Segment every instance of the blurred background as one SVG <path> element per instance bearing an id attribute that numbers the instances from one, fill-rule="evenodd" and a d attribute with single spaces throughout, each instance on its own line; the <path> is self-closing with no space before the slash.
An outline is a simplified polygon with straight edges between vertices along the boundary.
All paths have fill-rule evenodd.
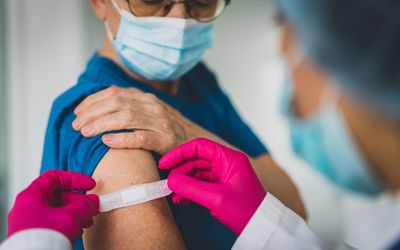
<path id="1" fill-rule="evenodd" d="M 77 0 L 60 1 L 48 0 L 0 0 L 0 199 L 1 240 L 5 234 L 6 212 L 11 206 L 16 194 L 38 175 L 41 159 L 45 130 L 52 102 L 59 94 L 76 83 L 77 78 L 84 68 L 87 61 L 100 45 L 103 37 L 103 27 L 94 16 L 87 1 Z M 243 116 L 267 145 L 276 159 L 289 173 L 299 187 L 309 213 L 311 227 L 320 234 L 346 241 L 357 247 L 357 240 L 351 233 L 354 222 L 354 215 L 360 209 L 372 206 L 371 202 L 362 198 L 345 195 L 332 187 L 322 178 L 311 170 L 301 161 L 293 157 L 289 148 L 286 125 L 278 111 L 278 98 L 284 74 L 283 64 L 280 60 L 278 46 L 279 33 L 273 21 L 273 11 L 271 2 L 264 0 L 234 1 L 221 18 L 216 21 L 217 42 L 215 47 L 207 53 L 205 60 L 217 74 L 221 84 Z"/>

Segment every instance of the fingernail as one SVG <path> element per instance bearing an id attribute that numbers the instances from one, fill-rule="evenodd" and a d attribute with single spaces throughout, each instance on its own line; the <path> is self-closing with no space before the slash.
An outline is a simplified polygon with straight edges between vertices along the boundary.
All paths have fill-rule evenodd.
<path id="1" fill-rule="evenodd" d="M 82 106 L 79 105 L 74 111 L 75 114 L 77 114 L 82 110 Z"/>
<path id="2" fill-rule="evenodd" d="M 163 156 L 159 161 L 159 167 L 162 168 L 165 166 L 166 161 Z"/>
<path id="3" fill-rule="evenodd" d="M 82 128 L 82 131 L 81 131 L 83 135 L 87 136 L 91 135 L 93 128 L 89 126 L 84 126 L 86 127 Z"/>
<path id="4" fill-rule="evenodd" d="M 168 177 L 168 181 L 167 183 L 168 187 L 172 190 L 175 190 L 176 184 L 177 183 L 176 178 L 177 175 L 171 175 L 171 173 Z"/>
<path id="5" fill-rule="evenodd" d="M 103 138 L 104 141 L 109 143 L 112 142 L 113 142 L 114 138 L 114 136 L 112 135 L 105 135 Z"/>
<path id="6" fill-rule="evenodd" d="M 77 119 L 75 120 L 74 120 L 72 124 L 73 128 L 78 130 L 80 125 L 80 121 Z"/>
<path id="7" fill-rule="evenodd" d="M 171 167 L 170 165 L 172 164 L 169 164 L 169 158 L 170 158 L 168 154 L 166 155 L 165 155 L 162 157 L 161 158 L 159 161 L 159 167 L 165 169 L 165 168 L 169 168 Z"/>
<path id="8" fill-rule="evenodd" d="M 88 199 L 92 202 L 92 206 L 97 209 L 98 209 L 99 205 L 99 198 L 98 196 L 93 194 L 89 194 L 88 196 L 87 194 Z"/>
<path id="9" fill-rule="evenodd" d="M 172 200 L 174 204 L 179 204 L 180 199 L 179 198 L 177 195 L 173 195 Z"/>

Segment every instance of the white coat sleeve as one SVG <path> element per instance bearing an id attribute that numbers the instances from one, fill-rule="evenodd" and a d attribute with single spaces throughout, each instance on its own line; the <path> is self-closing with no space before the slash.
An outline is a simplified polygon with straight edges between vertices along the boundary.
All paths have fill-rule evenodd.
<path id="1" fill-rule="evenodd" d="M 16 233 L 3 242 L 0 246 L 0 250 L 62 250 L 71 250 L 72 246 L 68 238 L 67 238 L 62 234 L 58 232 L 52 230 L 46 229 L 30 229 Z"/>
<path id="2" fill-rule="evenodd" d="M 354 249 L 342 242 L 336 242 L 320 237 L 311 231 L 307 224 L 301 217 L 285 206 L 271 194 L 268 194 L 235 243 L 232 249 L 238 250 L 241 249 L 252 249 L 256 250 L 261 249 L 302 249 L 306 250 L 321 249 Z"/>

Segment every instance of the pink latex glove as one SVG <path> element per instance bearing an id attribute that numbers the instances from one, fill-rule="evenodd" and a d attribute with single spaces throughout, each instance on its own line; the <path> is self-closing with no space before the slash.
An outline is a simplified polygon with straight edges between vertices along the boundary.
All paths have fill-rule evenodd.
<path id="1" fill-rule="evenodd" d="M 265 197 L 266 193 L 258 179 L 246 155 L 242 153 L 216 143 L 207 139 L 197 139 L 180 146 L 164 156 L 159 163 L 160 169 L 172 169 L 168 179 L 168 184 L 170 188 L 174 193 L 172 198 L 174 203 L 185 204 L 192 201 L 201 205 L 207 208 L 215 218 L 225 225 L 238 235 L 241 233 Z"/>
<path id="2" fill-rule="evenodd" d="M 17 197 L 14 206 L 8 215 L 8 237 L 20 231 L 34 228 L 51 229 L 59 232 L 66 236 L 72 243 L 82 234 L 84 228 L 90 227 L 93 223 L 92 217 L 98 213 L 99 207 L 99 198 L 95 195 L 84 195 L 71 191 L 87 191 L 93 189 L 96 184 L 92 178 L 81 174 L 71 172 L 51 170 L 44 173 L 30 184 L 30 186 L 20 193 Z"/>

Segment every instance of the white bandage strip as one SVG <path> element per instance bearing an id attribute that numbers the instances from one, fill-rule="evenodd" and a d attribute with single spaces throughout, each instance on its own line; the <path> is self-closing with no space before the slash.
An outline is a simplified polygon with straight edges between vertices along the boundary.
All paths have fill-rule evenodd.
<path id="1" fill-rule="evenodd" d="M 164 197 L 169 195 L 173 192 L 168 188 L 167 180 L 163 180 L 161 181 L 138 185 L 134 185 L 111 193 L 100 196 L 100 212 L 105 212 L 120 208 L 126 207 L 139 204 L 146 202 Z"/>

